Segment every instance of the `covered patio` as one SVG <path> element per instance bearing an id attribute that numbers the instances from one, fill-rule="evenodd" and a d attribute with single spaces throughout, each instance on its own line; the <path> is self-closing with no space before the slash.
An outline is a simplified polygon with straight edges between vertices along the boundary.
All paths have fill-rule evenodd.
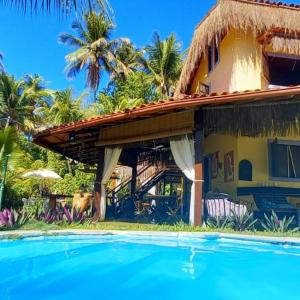
<path id="1" fill-rule="evenodd" d="M 209 181 L 210 166 L 206 170 L 204 148 L 205 140 L 212 134 L 226 134 L 234 136 L 251 136 L 256 137 L 265 135 L 271 132 L 286 134 L 292 129 L 299 134 L 300 86 L 282 89 L 272 90 L 248 91 L 242 92 L 204 95 L 183 96 L 178 99 L 171 99 L 142 105 L 136 108 L 46 129 L 35 135 L 34 142 L 43 147 L 61 154 L 76 161 L 89 165 L 97 165 L 95 184 L 94 220 L 104 220 L 108 214 L 112 219 L 118 214 L 124 213 L 123 207 L 130 216 L 139 206 L 139 199 L 143 202 L 178 201 L 178 213 L 193 225 L 202 225 L 204 190 L 210 191 L 205 181 Z M 112 188 L 106 187 L 116 166 L 129 166 L 133 171 L 128 181 L 117 184 Z M 116 197 L 116 188 L 130 186 L 129 197 L 123 198 L 120 202 L 120 196 Z M 181 191 L 180 198 L 172 198 L 172 186 L 180 186 Z M 155 167 L 148 181 L 145 175 L 150 166 Z M 156 186 L 156 195 L 152 195 L 147 192 Z M 144 175 L 145 183 L 141 186 L 139 181 Z M 166 196 L 166 185 L 171 190 Z M 283 113 L 287 109 L 293 113 Z M 212 164 L 208 159 L 207 164 Z"/>

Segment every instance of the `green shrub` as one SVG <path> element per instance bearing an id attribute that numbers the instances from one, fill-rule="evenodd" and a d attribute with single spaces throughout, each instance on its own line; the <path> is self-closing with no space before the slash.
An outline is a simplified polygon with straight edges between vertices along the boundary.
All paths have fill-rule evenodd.
<path id="1" fill-rule="evenodd" d="M 292 228 L 291 226 L 294 220 L 294 216 L 288 218 L 285 216 L 281 221 L 278 217 L 276 213 L 272 209 L 272 213 L 270 217 L 268 217 L 265 213 L 264 216 L 264 221 L 261 221 L 261 224 L 265 231 L 272 232 L 277 232 L 284 233 L 289 231 L 291 232 L 295 232 L 299 230 L 299 227 Z"/>

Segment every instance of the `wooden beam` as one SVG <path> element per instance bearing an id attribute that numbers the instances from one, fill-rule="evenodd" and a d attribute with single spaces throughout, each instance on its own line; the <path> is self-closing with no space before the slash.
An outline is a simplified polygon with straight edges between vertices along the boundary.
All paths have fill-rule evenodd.
<path id="1" fill-rule="evenodd" d="M 101 195 L 101 184 L 103 172 L 104 164 L 104 148 L 102 147 L 103 148 L 99 148 L 99 155 L 96 173 L 96 179 L 94 185 L 95 194 L 94 201 L 94 210 L 93 221 L 98 221 L 100 217 L 100 213 Z"/>
<path id="2" fill-rule="evenodd" d="M 190 133 L 192 132 L 192 128 L 187 127 L 189 128 L 185 128 L 169 131 L 171 130 L 153 133 L 140 136 L 128 136 L 120 139 L 106 140 L 98 142 L 95 143 L 96 146 L 117 145 L 125 144 L 150 140 L 154 140 L 161 139 L 167 137 L 181 135 L 185 134 Z"/>
<path id="3" fill-rule="evenodd" d="M 202 226 L 203 206 L 202 202 L 203 198 L 203 159 L 204 161 L 203 152 L 203 141 L 204 137 L 203 130 L 203 111 L 204 110 L 200 109 L 195 112 L 194 119 L 195 125 L 194 134 L 195 144 L 194 142 L 195 154 L 195 184 L 194 182 L 195 189 L 194 198 L 195 196 L 194 219 L 194 226 Z"/>

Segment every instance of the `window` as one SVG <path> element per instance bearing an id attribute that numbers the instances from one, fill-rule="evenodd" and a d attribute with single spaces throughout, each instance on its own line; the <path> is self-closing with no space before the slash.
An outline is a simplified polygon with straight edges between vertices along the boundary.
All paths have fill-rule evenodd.
<path id="1" fill-rule="evenodd" d="M 300 180 L 300 142 L 292 142 L 274 140 L 274 141 L 270 142 L 269 149 L 269 153 L 270 173 L 271 177 L 279 179 Z"/>
<path id="2" fill-rule="evenodd" d="M 212 71 L 217 63 L 219 62 L 220 58 L 220 52 L 219 45 L 219 41 L 214 40 L 212 44 L 213 45 L 208 46 L 208 72 Z"/>
<path id="3" fill-rule="evenodd" d="M 241 160 L 239 164 L 239 180 L 244 181 L 252 181 L 252 165 L 250 161 L 246 160 Z"/>
<path id="4" fill-rule="evenodd" d="M 274 56 L 270 55 L 267 57 L 267 61 L 268 65 L 264 67 L 266 68 L 268 73 L 269 83 L 272 86 L 283 86 L 300 85 L 300 79 L 299 75 L 300 71 L 300 61 L 299 56 L 291 57 L 285 56 Z"/>

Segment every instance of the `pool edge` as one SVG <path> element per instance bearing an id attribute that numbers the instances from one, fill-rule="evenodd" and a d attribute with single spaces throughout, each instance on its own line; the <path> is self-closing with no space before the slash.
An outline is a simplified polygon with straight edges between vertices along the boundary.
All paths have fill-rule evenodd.
<path id="1" fill-rule="evenodd" d="M 120 235 L 145 236 L 160 237 L 183 238 L 221 238 L 241 240 L 247 241 L 262 242 L 273 243 L 296 244 L 300 246 L 300 238 L 292 237 L 275 237 L 254 235 L 240 234 L 229 233 L 209 232 L 179 232 L 157 231 L 139 231 L 117 230 L 84 230 L 75 229 L 71 230 L 55 230 L 41 231 L 37 230 L 31 231 L 18 230 L 12 231 L 4 231 L 0 232 L 0 240 L 3 239 L 23 238 L 36 237 L 40 236 L 73 235 Z"/>

